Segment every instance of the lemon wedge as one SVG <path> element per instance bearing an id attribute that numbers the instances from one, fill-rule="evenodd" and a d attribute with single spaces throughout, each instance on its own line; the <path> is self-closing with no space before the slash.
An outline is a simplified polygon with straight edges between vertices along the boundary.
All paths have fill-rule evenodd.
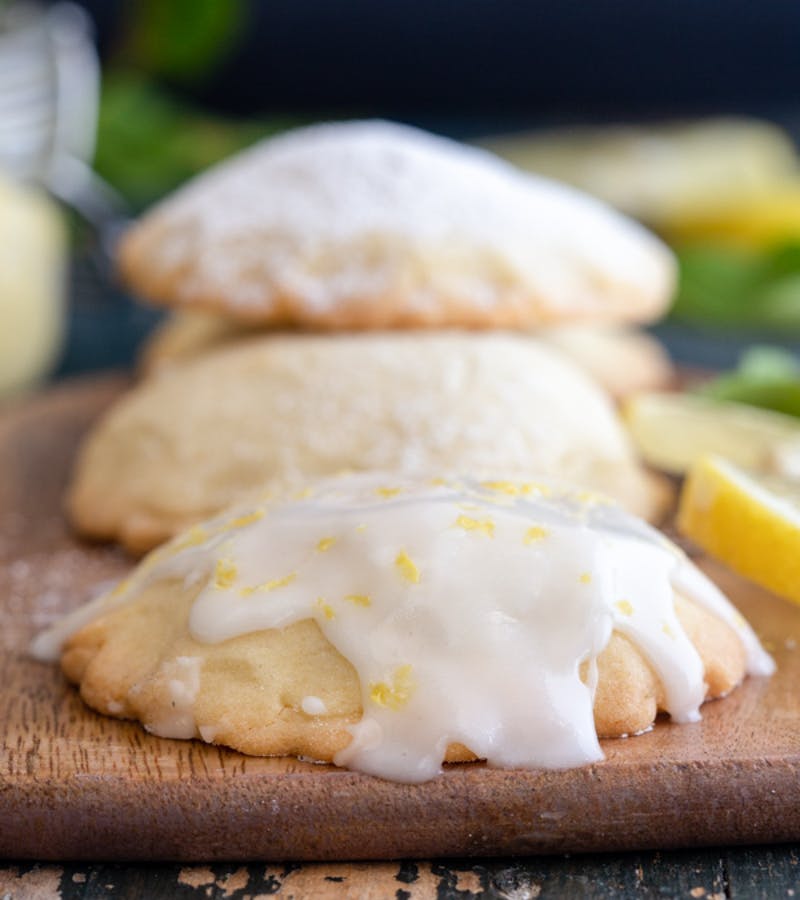
<path id="1" fill-rule="evenodd" d="M 800 483 L 747 471 L 720 457 L 706 456 L 696 461 L 689 473 L 681 494 L 677 523 L 680 530 L 706 551 L 730 566 L 733 570 L 800 605 Z"/>
<path id="2" fill-rule="evenodd" d="M 788 477 L 800 477 L 800 420 L 795 417 L 742 404 L 679 393 L 647 393 L 634 396 L 623 408 L 623 416 L 638 451 L 649 465 L 675 475 L 685 474 L 696 459 L 706 454 L 717 454 L 742 467 Z"/>
<path id="3" fill-rule="evenodd" d="M 671 242 L 714 242 L 755 249 L 800 239 L 800 180 L 786 179 L 752 194 L 733 195 L 700 209 L 685 211 L 668 222 L 662 223 L 662 229 Z"/>
<path id="4" fill-rule="evenodd" d="M 775 125 L 758 120 L 735 118 L 713 118 L 690 122 L 676 122 L 660 126 L 638 127 L 627 126 L 567 128 L 486 138 L 481 144 L 518 166 L 576 186 L 661 229 L 674 223 L 675 230 L 690 226 L 708 210 L 735 201 L 737 210 L 751 197 L 773 194 L 773 186 L 791 183 L 797 168 L 796 153 L 790 137 Z"/>

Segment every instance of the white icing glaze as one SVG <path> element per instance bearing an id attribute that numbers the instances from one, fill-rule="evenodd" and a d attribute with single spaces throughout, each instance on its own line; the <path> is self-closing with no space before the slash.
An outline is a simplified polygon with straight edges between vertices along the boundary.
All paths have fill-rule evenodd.
<path id="1" fill-rule="evenodd" d="M 161 737 L 190 739 L 200 735 L 193 713 L 193 706 L 200 687 L 200 679 L 202 660 L 197 657 L 182 656 L 164 663 L 162 667 L 163 673 L 166 677 L 171 700 L 171 714 L 163 719 L 145 722 L 144 726 L 146 730 Z"/>
<path id="2" fill-rule="evenodd" d="M 310 716 L 323 715 L 327 713 L 327 708 L 325 703 L 320 697 L 309 695 L 303 698 L 301 702 L 301 708 L 303 712 Z"/>
<path id="3" fill-rule="evenodd" d="M 189 631 L 196 640 L 210 643 L 311 618 L 360 676 L 364 717 L 350 729 L 354 740 L 335 760 L 338 764 L 399 781 L 420 782 L 437 774 L 447 746 L 458 741 L 496 767 L 570 767 L 602 758 L 592 715 L 597 659 L 616 628 L 638 645 L 664 684 L 667 710 L 678 721 L 696 721 L 705 692 L 702 663 L 674 613 L 676 590 L 729 623 L 741 638 L 752 674 L 770 674 L 773 664 L 742 617 L 681 552 L 662 535 L 599 496 L 538 483 L 416 480 L 361 474 L 321 482 L 306 496 L 237 510 L 193 529 L 150 556 L 126 584 L 37 639 L 37 653 L 53 655 L 67 635 L 92 617 L 135 598 L 143 586 L 164 578 L 185 577 L 187 586 L 204 583 L 190 611 Z M 157 733 L 190 736 L 197 732 L 190 710 L 201 672 L 184 658 L 174 674 L 175 721 L 148 724 Z M 306 696 L 301 705 L 307 715 L 325 715 L 318 698 Z M 589 662 L 588 684 L 578 674 L 583 662 Z"/>
<path id="4" fill-rule="evenodd" d="M 197 730 L 202 740 L 208 743 L 213 743 L 219 731 L 218 727 L 209 725 L 199 725 Z"/>

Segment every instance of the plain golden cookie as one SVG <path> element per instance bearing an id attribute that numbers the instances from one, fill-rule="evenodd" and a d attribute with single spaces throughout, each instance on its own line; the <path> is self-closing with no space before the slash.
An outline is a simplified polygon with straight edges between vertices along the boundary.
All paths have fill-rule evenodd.
<path id="1" fill-rule="evenodd" d="M 670 493 L 639 465 L 608 397 L 574 364 L 530 337 L 501 334 L 399 333 L 323 336 L 279 334 L 246 339 L 148 379 L 118 401 L 89 436 L 81 450 L 68 495 L 68 508 L 74 526 L 90 537 L 121 540 L 132 552 L 144 552 L 187 526 L 271 483 L 278 489 L 344 471 L 457 472 L 553 477 L 607 493 L 635 512 L 654 519 L 662 513 Z"/>
<path id="2" fill-rule="evenodd" d="M 675 372 L 666 352 L 654 337 L 633 328 L 570 325 L 537 329 L 532 335 L 557 349 L 576 363 L 615 399 L 619 400 L 641 391 L 665 389 L 675 382 Z M 226 344 L 257 334 L 261 328 L 211 313 L 183 312 L 169 315 L 145 343 L 139 362 L 140 372 L 146 376 L 175 365 L 179 365 Z"/>
<path id="3" fill-rule="evenodd" d="M 543 330 L 540 335 L 542 340 L 565 354 L 589 374 L 617 401 L 640 392 L 666 389 L 675 385 L 676 374 L 668 355 L 658 340 L 645 332 L 630 328 L 590 326 L 563 326 Z"/>

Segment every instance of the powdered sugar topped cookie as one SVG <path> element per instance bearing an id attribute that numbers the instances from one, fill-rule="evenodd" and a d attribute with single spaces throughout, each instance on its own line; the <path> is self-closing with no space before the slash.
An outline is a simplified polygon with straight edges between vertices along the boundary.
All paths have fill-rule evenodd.
<path id="1" fill-rule="evenodd" d="M 651 320 L 663 312 L 673 287 L 674 265 L 670 252 L 644 229 L 576 190 L 522 173 L 488 153 L 400 125 L 369 121 L 314 126 L 264 142 L 194 180 L 143 218 L 123 239 L 120 268 L 134 289 L 155 302 L 187 307 L 215 309 L 247 321 L 295 323 L 320 327 L 368 328 L 400 326 L 526 326 L 575 318 L 606 320 Z"/>

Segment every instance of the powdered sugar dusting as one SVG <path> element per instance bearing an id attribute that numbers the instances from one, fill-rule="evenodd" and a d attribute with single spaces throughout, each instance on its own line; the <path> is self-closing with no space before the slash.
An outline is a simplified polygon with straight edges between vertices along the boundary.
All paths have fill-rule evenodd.
<path id="1" fill-rule="evenodd" d="M 520 172 L 489 153 L 395 124 L 370 121 L 323 125 L 301 129 L 262 143 L 195 180 L 145 218 L 137 233 L 152 235 L 142 246 L 149 272 L 164 276 L 181 273 L 173 286 L 179 301 L 190 302 L 197 297 L 220 297 L 235 306 L 273 309 L 280 297 L 293 296 L 311 316 L 350 300 L 402 294 L 409 310 L 425 311 L 451 297 L 478 310 L 505 304 L 524 306 L 533 296 L 553 310 L 586 309 L 632 300 L 632 316 L 660 313 L 672 287 L 673 269 L 670 253 L 642 228 L 573 189 Z"/>
<path id="2" fill-rule="evenodd" d="M 69 545 L 43 553 L 33 553 L 16 559 L 4 566 L 0 562 L 0 612 L 3 618 L 3 628 L 0 634 L 0 648 L 15 652 L 26 646 L 34 632 L 50 625 L 67 612 L 106 590 L 127 566 L 123 558 L 111 549 L 87 549 Z"/>

